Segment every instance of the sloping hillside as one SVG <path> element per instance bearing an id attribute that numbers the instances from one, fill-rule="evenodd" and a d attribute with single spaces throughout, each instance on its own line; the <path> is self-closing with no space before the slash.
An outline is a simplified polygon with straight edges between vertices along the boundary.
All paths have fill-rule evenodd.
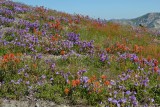
<path id="1" fill-rule="evenodd" d="M 16 3 L 11 1 L 1 0 L 0 3 L 0 98 L 5 99 L 19 100 L 20 101 L 25 100 L 25 104 L 29 101 L 44 101 L 48 102 L 51 101 L 57 104 L 63 104 L 71 106 L 119 106 L 139 106 L 143 105 L 148 106 L 160 106 L 160 70 L 159 65 L 160 57 L 160 47 L 159 32 L 149 30 L 143 27 L 124 26 L 119 24 L 103 21 L 99 19 L 93 19 L 87 16 L 79 15 L 72 15 L 54 10 L 47 9 L 44 7 L 34 7 L 19 3 Z M 2 107 L 6 100 L 3 100 Z"/>

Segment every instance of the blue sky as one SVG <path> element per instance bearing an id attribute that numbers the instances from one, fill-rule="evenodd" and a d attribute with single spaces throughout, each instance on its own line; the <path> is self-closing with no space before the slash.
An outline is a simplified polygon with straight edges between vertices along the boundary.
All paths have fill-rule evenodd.
<path id="1" fill-rule="evenodd" d="M 60 11 L 70 13 L 72 14 L 77 13 L 75 14 L 89 15 L 89 16 L 94 18 L 109 19 L 120 19 L 124 18 L 127 19 L 131 18 L 135 18 L 139 16 L 143 15 L 150 12 L 160 12 L 160 0 L 11 0 L 14 1 L 20 2 L 34 6 L 38 5 L 39 6 L 44 6 L 48 8 L 54 9 Z"/>

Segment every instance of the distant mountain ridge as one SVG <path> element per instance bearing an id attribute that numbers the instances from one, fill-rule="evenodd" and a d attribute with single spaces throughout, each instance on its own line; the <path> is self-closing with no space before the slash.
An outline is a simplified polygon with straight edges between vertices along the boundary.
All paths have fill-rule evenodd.
<path id="1" fill-rule="evenodd" d="M 160 29 L 160 13 L 148 13 L 144 15 L 133 19 L 117 19 L 109 20 L 109 22 L 113 22 L 127 25 L 137 26 L 141 25 L 148 28 Z"/>

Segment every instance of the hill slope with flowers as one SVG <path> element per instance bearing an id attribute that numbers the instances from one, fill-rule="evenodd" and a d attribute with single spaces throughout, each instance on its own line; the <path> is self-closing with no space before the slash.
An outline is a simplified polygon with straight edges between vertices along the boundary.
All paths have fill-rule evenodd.
<path id="1" fill-rule="evenodd" d="M 0 98 L 20 100 L 27 97 L 35 99 L 51 100 L 58 104 L 62 104 L 88 106 L 125 106 L 138 106 L 142 105 L 149 106 L 156 106 L 160 105 L 160 70 L 158 61 L 160 61 L 160 42 L 159 38 L 160 34 L 158 31 L 154 31 L 141 27 L 124 26 L 117 24 L 89 18 L 88 16 L 74 15 L 43 8 L 45 7 L 33 7 L 10 1 L 1 0 L 0 3 L 0 76 Z"/>

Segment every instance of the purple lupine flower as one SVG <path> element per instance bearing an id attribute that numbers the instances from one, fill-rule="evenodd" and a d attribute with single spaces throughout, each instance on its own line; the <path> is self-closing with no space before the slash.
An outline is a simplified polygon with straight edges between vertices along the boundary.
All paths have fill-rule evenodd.
<path id="1" fill-rule="evenodd" d="M 138 102 L 136 101 L 134 101 L 132 102 L 134 106 L 137 106 L 138 104 Z"/>
<path id="2" fill-rule="evenodd" d="M 120 102 L 125 103 L 127 102 L 127 99 L 126 98 L 122 98 L 121 100 L 120 98 Z"/>
<path id="3" fill-rule="evenodd" d="M 3 45 L 7 46 L 6 45 L 9 43 L 7 41 L 3 41 Z"/>
<path id="4" fill-rule="evenodd" d="M 88 71 L 86 70 L 80 70 L 76 73 L 79 75 L 82 75 L 86 72 Z"/>
<path id="5" fill-rule="evenodd" d="M 128 73 L 132 73 L 134 71 L 129 69 L 127 71 Z"/>
<path id="6" fill-rule="evenodd" d="M 30 83 L 30 81 L 26 81 L 26 84 L 29 85 Z"/>
<path id="7" fill-rule="evenodd" d="M 117 94 L 119 92 L 115 91 L 114 90 L 114 94 Z"/>
<path id="8" fill-rule="evenodd" d="M 132 93 L 129 91 L 124 92 L 128 95 L 130 95 Z"/>
<path id="9" fill-rule="evenodd" d="M 25 48 L 26 46 L 26 44 L 21 44 L 21 46 Z"/>
<path id="10" fill-rule="evenodd" d="M 114 98 L 111 102 L 115 104 L 117 104 L 119 102 L 115 99 Z"/>
<path id="11" fill-rule="evenodd" d="M 37 83 L 40 87 L 43 83 L 41 81 L 38 81 Z"/>
<path id="12" fill-rule="evenodd" d="M 38 43 L 38 38 L 34 38 L 35 43 Z"/>
<path id="13" fill-rule="evenodd" d="M 116 85 L 116 82 L 113 80 L 111 80 L 110 83 L 112 85 Z"/>
<path id="14" fill-rule="evenodd" d="M 119 103 L 117 103 L 117 107 L 121 107 Z"/>
<path id="15" fill-rule="evenodd" d="M 81 82 L 86 83 L 88 82 L 89 78 L 86 76 L 82 76 L 80 79 Z"/>
<path id="16" fill-rule="evenodd" d="M 30 49 L 33 48 L 33 44 L 29 43 L 29 47 Z"/>
<path id="17" fill-rule="evenodd" d="M 69 79 L 68 80 L 67 78 L 66 83 L 69 83 Z"/>
<path id="18" fill-rule="evenodd" d="M 94 47 L 93 42 L 94 44 L 94 40 L 91 40 L 91 41 L 87 43 L 87 45 L 89 48 L 93 48 Z"/>
<path id="19" fill-rule="evenodd" d="M 44 79 L 47 77 L 44 75 L 42 75 L 41 78 Z"/>
<path id="20" fill-rule="evenodd" d="M 68 78 L 68 74 L 62 74 L 63 78 L 67 80 Z"/>
<path id="21" fill-rule="evenodd" d="M 153 97 L 151 100 L 152 104 L 154 101 Z"/>
<path id="22" fill-rule="evenodd" d="M 62 77 L 64 75 L 64 71 L 61 71 L 59 72 Z"/>
<path id="23" fill-rule="evenodd" d="M 50 51 L 50 48 L 46 47 L 46 51 Z"/>
<path id="24" fill-rule="evenodd" d="M 158 69 L 157 73 L 158 71 L 158 75 L 160 75 L 160 69 Z"/>
<path id="25" fill-rule="evenodd" d="M 87 46 L 87 42 L 85 41 L 83 42 L 82 43 L 82 48 L 85 48 Z"/>
<path id="26" fill-rule="evenodd" d="M 19 82 L 22 82 L 23 80 L 21 78 L 17 81 Z"/>
<path id="27" fill-rule="evenodd" d="M 29 90 L 30 89 L 34 88 L 32 86 L 28 86 Z"/>
<path id="28" fill-rule="evenodd" d="M 21 73 L 21 69 L 19 69 L 18 72 L 19 75 Z"/>
<path id="29" fill-rule="evenodd" d="M 112 98 L 108 98 L 108 101 L 111 102 L 112 102 L 113 99 Z"/>
<path id="30" fill-rule="evenodd" d="M 21 43 L 20 42 L 16 42 L 16 45 L 21 46 Z"/>
<path id="31" fill-rule="evenodd" d="M 59 42 L 63 48 L 69 49 L 73 47 L 73 42 L 66 40 L 64 41 L 59 41 Z"/>
<path id="32" fill-rule="evenodd" d="M 106 54 L 102 53 L 100 56 L 100 61 L 102 61 L 103 62 L 108 60 L 108 54 Z"/>
<path id="33" fill-rule="evenodd" d="M 11 83 L 15 83 L 15 81 L 13 80 L 11 80 Z"/>
<path id="34" fill-rule="evenodd" d="M 56 19 L 55 18 L 54 16 L 48 16 L 48 20 L 52 21 Z"/>
<path id="35" fill-rule="evenodd" d="M 67 72 L 67 74 L 68 76 L 72 74 L 69 72 L 71 71 Z"/>
<path id="36" fill-rule="evenodd" d="M 48 60 L 45 60 L 45 63 L 48 64 L 50 63 L 50 60 L 46 59 Z"/>
<path id="37" fill-rule="evenodd" d="M 79 36 L 81 35 L 77 34 L 76 34 L 72 32 L 70 33 L 68 33 L 67 38 L 68 36 L 68 40 L 74 42 L 74 43 L 78 41 L 79 41 Z"/>
<path id="38" fill-rule="evenodd" d="M 106 57 L 103 52 L 100 56 L 100 59 L 103 63 L 105 61 Z"/>
<path id="39" fill-rule="evenodd" d="M 146 87 L 147 86 L 148 86 L 149 81 L 148 76 L 146 79 L 142 80 L 141 84 Z"/>
<path id="40" fill-rule="evenodd" d="M 118 97 L 117 96 L 117 93 L 119 92 L 115 91 L 114 92 L 114 98 Z"/>
<path id="41" fill-rule="evenodd" d="M 52 69 L 55 69 L 55 64 L 54 62 L 51 66 Z"/>
<path id="42" fill-rule="evenodd" d="M 50 81 L 53 81 L 55 79 L 51 78 L 50 77 Z"/>
<path id="43" fill-rule="evenodd" d="M 133 85 L 137 86 L 140 84 L 136 83 Z"/>
<path id="44" fill-rule="evenodd" d="M 42 58 L 42 54 L 38 54 L 37 58 L 40 59 Z"/>
<path id="45" fill-rule="evenodd" d="M 129 97 L 131 100 L 132 101 L 136 101 L 136 97 L 133 95 Z"/>
<path id="46" fill-rule="evenodd" d="M 44 32 L 42 29 L 42 35 L 45 36 L 47 34 L 45 30 Z"/>
<path id="47" fill-rule="evenodd" d="M 18 82 L 15 82 L 15 84 L 20 84 L 20 81 L 16 81 Z"/>
<path id="48" fill-rule="evenodd" d="M 57 75 L 61 73 L 57 72 L 56 72 Z"/>

